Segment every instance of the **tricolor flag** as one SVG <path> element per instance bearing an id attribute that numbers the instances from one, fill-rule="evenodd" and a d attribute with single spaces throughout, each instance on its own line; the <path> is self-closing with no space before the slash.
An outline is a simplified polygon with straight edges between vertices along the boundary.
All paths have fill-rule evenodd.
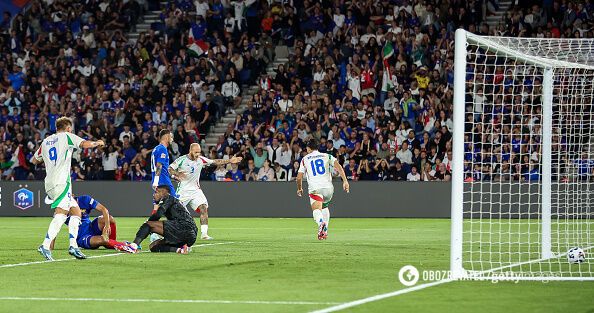
<path id="1" fill-rule="evenodd" d="M 11 162 L 12 162 L 11 168 L 22 167 L 27 170 L 29 170 L 29 167 L 26 161 L 25 155 L 21 145 L 19 145 L 15 151 L 10 161 Z"/>
<path id="2" fill-rule="evenodd" d="M 391 41 L 387 40 L 385 45 L 383 49 L 383 58 L 384 72 L 383 79 L 388 81 L 383 82 L 388 85 L 388 89 L 386 90 L 390 90 L 394 88 L 394 86 L 391 79 L 392 75 L 390 71 L 389 63 L 388 61 L 390 57 L 394 55 L 394 49 Z"/>
<path id="3" fill-rule="evenodd" d="M 189 32 L 187 48 L 188 48 L 188 54 L 195 57 L 198 57 L 206 53 L 208 49 L 208 45 L 205 41 L 196 38 L 196 31 L 194 27 L 191 27 Z"/>

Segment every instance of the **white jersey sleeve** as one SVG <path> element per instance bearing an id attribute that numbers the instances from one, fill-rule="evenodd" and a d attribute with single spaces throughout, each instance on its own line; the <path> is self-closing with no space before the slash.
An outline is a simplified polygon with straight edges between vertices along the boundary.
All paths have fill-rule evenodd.
<path id="1" fill-rule="evenodd" d="M 305 160 L 305 159 L 304 157 L 300 163 L 300 166 L 298 170 L 298 173 L 306 174 L 306 168 L 304 164 Z"/>
<path id="2" fill-rule="evenodd" d="M 38 161 L 42 161 L 43 159 L 42 150 L 41 145 L 37 150 L 34 155 L 34 158 Z"/>
<path id="3" fill-rule="evenodd" d="M 68 143 L 74 147 L 75 148 L 80 148 L 81 144 L 85 141 L 84 139 L 74 134 L 67 134 L 67 135 L 69 139 Z"/>
<path id="4" fill-rule="evenodd" d="M 201 156 L 199 158 L 205 166 L 206 165 L 210 165 L 214 163 L 214 160 Z"/>
<path id="5" fill-rule="evenodd" d="M 168 166 L 170 167 L 174 170 L 178 170 L 178 169 L 183 162 L 183 161 L 188 157 L 184 155 L 184 156 L 179 157 L 172 163 Z"/>

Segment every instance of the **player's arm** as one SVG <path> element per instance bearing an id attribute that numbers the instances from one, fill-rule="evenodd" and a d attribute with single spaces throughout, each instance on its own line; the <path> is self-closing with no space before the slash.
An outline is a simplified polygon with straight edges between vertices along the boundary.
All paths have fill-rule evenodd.
<path id="1" fill-rule="evenodd" d="M 236 164 L 241 162 L 243 158 L 241 157 L 234 156 L 227 160 L 221 159 L 217 159 L 211 160 L 213 165 L 220 166 L 218 165 Z"/>
<path id="2" fill-rule="evenodd" d="M 79 147 L 84 149 L 91 148 L 101 147 L 105 146 L 105 144 L 103 140 L 99 140 L 95 141 L 85 140 L 76 135 L 72 134 L 67 135 L 73 142 L 76 147 Z"/>
<path id="3" fill-rule="evenodd" d="M 104 238 L 108 238 L 110 234 L 111 230 L 110 223 L 110 215 L 109 211 L 105 206 L 100 203 L 97 203 L 97 205 L 95 209 L 101 213 L 103 217 L 104 223 L 104 228 L 102 231 L 102 235 Z"/>
<path id="4" fill-rule="evenodd" d="M 345 173 L 344 169 L 340 163 L 336 158 L 334 161 L 334 167 L 338 172 L 343 182 L 343 188 L 348 194 L 350 191 L 350 186 Z"/>
<path id="5" fill-rule="evenodd" d="M 155 151 L 153 151 L 155 160 L 155 165 L 154 163 L 155 168 L 155 172 L 154 179 L 152 185 L 153 189 L 156 189 L 159 185 L 160 176 L 162 171 L 163 163 L 162 156 L 164 153 L 159 152 L 159 149 L 155 149 Z"/>
<path id="6" fill-rule="evenodd" d="M 41 152 L 41 146 L 40 146 L 31 158 L 30 161 L 32 164 L 37 165 L 43 163 L 43 160 Z"/>
<path id="7" fill-rule="evenodd" d="M 148 221 L 159 221 L 161 217 L 165 214 L 166 210 L 163 203 L 161 204 L 160 204 L 158 208 L 148 219 Z"/>
<path id="8" fill-rule="evenodd" d="M 303 194 L 303 190 L 302 186 L 303 178 L 305 172 L 305 168 L 303 160 L 302 162 L 301 160 L 300 165 L 296 179 L 297 187 L 297 194 L 300 198 Z"/>
<path id="9" fill-rule="evenodd" d="M 171 177 L 172 178 L 176 180 L 181 181 L 185 179 L 186 178 L 186 174 L 180 170 L 179 171 L 179 167 L 184 157 L 180 157 L 174 162 L 169 166 L 168 171 Z"/>
<path id="10" fill-rule="evenodd" d="M 154 180 L 152 186 L 155 190 L 159 185 L 159 181 L 163 165 L 160 161 L 157 161 L 155 165 L 155 173 Z"/>

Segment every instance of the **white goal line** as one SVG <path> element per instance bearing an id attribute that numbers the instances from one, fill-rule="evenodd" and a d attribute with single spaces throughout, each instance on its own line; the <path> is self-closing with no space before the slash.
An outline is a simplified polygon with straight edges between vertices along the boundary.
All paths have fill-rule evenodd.
<path id="1" fill-rule="evenodd" d="M 49 263 L 62 262 L 76 260 L 76 258 L 72 258 L 56 259 L 53 261 L 43 260 L 45 261 L 36 261 L 20 263 L 0 265 L 0 268 L 7 268 L 23 266 Z M 92 256 L 87 257 L 87 259 L 91 259 L 117 256 L 131 254 L 124 252 L 117 253 L 113 253 L 100 255 Z M 221 245 L 234 244 L 238 242 L 219 242 L 221 243 L 216 243 L 198 244 L 191 247 L 193 248 L 197 248 L 209 246 Z M 148 250 L 142 250 L 140 253 L 151 252 Z"/>
<path id="2" fill-rule="evenodd" d="M 217 300 L 195 299 L 146 299 L 124 298 L 70 298 L 48 297 L 0 297 L 0 301 L 75 301 L 112 302 L 126 302 L 149 303 L 190 303 L 194 304 L 198 303 L 215 304 L 252 304 L 275 305 L 328 305 L 339 304 L 336 302 L 324 302 L 302 301 L 271 301 L 249 300 Z"/>
<path id="3" fill-rule="evenodd" d="M 428 283 L 422 284 L 417 285 L 412 287 L 402 289 L 387 293 L 381 294 L 376 295 L 361 299 L 353 301 L 340 304 L 334 306 L 319 310 L 312 311 L 309 313 L 327 313 L 334 312 L 357 306 L 372 302 L 378 301 L 384 299 L 408 293 L 443 284 L 448 283 L 454 281 L 451 279 L 443 279 L 445 280 L 436 281 Z"/>

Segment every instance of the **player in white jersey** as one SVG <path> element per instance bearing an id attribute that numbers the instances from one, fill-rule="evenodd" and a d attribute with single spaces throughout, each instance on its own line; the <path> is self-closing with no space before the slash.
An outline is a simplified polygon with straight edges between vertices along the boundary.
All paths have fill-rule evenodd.
<path id="1" fill-rule="evenodd" d="M 307 143 L 307 155 L 301 160 L 296 181 L 297 183 L 297 194 L 301 197 L 303 193 L 302 184 L 303 177 L 305 174 L 308 184 L 308 191 L 314 220 L 318 225 L 318 239 L 323 240 L 327 238 L 328 227 L 330 216 L 329 205 L 333 196 L 334 188 L 332 182 L 332 175 L 333 169 L 336 169 L 343 181 L 343 188 L 347 193 L 351 190 L 343 168 L 336 158 L 329 154 L 319 152 L 317 142 L 313 139 Z"/>
<path id="2" fill-rule="evenodd" d="M 88 141 L 83 139 L 72 133 L 72 121 L 66 117 L 62 117 L 56 120 L 56 133 L 45 138 L 31 159 L 31 163 L 36 164 L 44 163 L 46 172 L 45 183 L 45 189 L 47 196 L 53 201 L 50 208 L 54 209 L 54 217 L 50 224 L 43 243 L 37 250 L 48 260 L 53 260 L 50 247 L 52 242 L 59 232 L 61 227 L 65 222 L 70 211 L 71 217 L 68 224 L 69 232 L 69 240 L 70 244 L 68 253 L 79 259 L 85 259 L 86 257 L 80 250 L 77 244 L 78 229 L 81 222 L 81 213 L 77 203 L 72 196 L 71 175 L 70 177 L 71 170 L 72 154 L 77 149 L 93 148 L 105 146 L 103 141 Z"/>
<path id="3" fill-rule="evenodd" d="M 172 177 L 180 182 L 176 192 L 179 196 L 180 201 L 184 207 L 188 207 L 200 215 L 201 235 L 201 239 L 206 240 L 214 239 L 208 235 L 208 202 L 200 186 L 199 181 L 202 169 L 207 166 L 213 165 L 225 165 L 231 163 L 240 163 L 243 158 L 235 156 L 228 160 L 217 159 L 213 160 L 201 156 L 201 148 L 199 144 L 193 143 L 190 147 L 189 153 L 176 159 L 169 167 L 169 172 Z"/>

